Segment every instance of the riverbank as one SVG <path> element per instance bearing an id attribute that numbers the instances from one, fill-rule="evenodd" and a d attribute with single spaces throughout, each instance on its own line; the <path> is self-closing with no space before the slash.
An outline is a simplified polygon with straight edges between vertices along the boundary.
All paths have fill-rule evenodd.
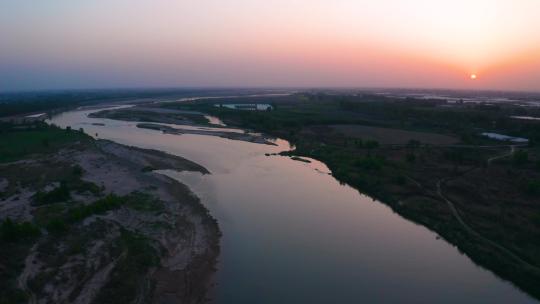
<path id="1" fill-rule="evenodd" d="M 200 100 L 198 106 L 188 105 L 193 109 L 210 112 L 231 126 L 251 129 L 289 140 L 296 150 L 282 154 L 292 156 L 304 156 L 319 160 L 327 164 L 335 178 L 388 205 L 397 213 L 436 232 L 469 256 L 473 261 L 509 281 L 536 298 L 540 298 L 539 244 L 540 227 L 538 202 L 540 173 L 539 166 L 540 154 L 537 147 L 522 146 L 513 153 L 508 152 L 509 146 L 481 138 L 479 130 L 488 130 L 494 126 L 488 122 L 496 121 L 507 129 L 500 132 L 511 134 L 528 134 L 534 139 L 539 135 L 537 126 L 505 119 L 522 108 L 511 105 L 502 105 L 498 111 L 488 112 L 479 106 L 452 106 L 421 100 L 405 100 L 368 96 L 298 94 L 284 98 L 258 100 L 275 105 L 275 111 L 238 111 L 214 107 L 211 101 Z M 438 187 L 440 181 L 446 181 L 443 185 L 444 197 Z M 450 200 L 457 211 L 453 212 L 446 199 Z M 172 104 L 163 104 L 162 107 L 171 108 Z M 177 104 L 175 108 L 182 109 L 183 104 Z M 233 99 L 221 102 L 238 102 Z"/>
<path id="2" fill-rule="evenodd" d="M 353 302 L 359 299 L 378 303 L 415 302 L 473 302 L 500 303 L 534 303 L 534 301 L 509 284 L 500 280 L 491 273 L 475 265 L 455 248 L 432 232 L 397 215 L 386 206 L 339 182 L 328 174 L 326 166 L 311 159 L 311 163 L 298 161 L 285 157 L 268 157 L 264 155 L 290 150 L 289 142 L 277 139 L 278 147 L 230 140 L 214 136 L 191 135 L 175 135 L 139 128 L 134 123 L 87 117 L 92 111 L 74 111 L 57 116 L 51 122 L 63 127 L 82 128 L 88 133 L 126 145 L 158 150 L 189 158 L 211 170 L 213 175 L 203 175 L 198 172 L 161 171 L 187 185 L 203 200 L 205 205 L 218 220 L 223 233 L 219 270 L 216 274 L 215 299 L 221 303 L 251 302 L 256 303 L 306 303 Z M 386 293 L 387 286 L 393 286 L 393 294 Z M 171 126 L 183 129 L 187 126 Z"/>
<path id="3" fill-rule="evenodd" d="M 332 171 L 335 178 L 383 202 L 404 217 L 428 227 L 459 248 L 478 264 L 513 282 L 536 297 L 540 296 L 535 284 L 540 280 L 539 272 L 512 258 L 511 251 L 531 265 L 539 264 L 536 243 L 522 240 L 536 240 L 539 231 L 534 212 L 538 206 L 532 200 L 536 195 L 528 190 L 527 179 L 538 179 L 538 174 L 531 164 L 516 166 L 502 159 L 492 164 L 492 158 L 506 153 L 507 146 L 496 145 L 474 136 L 475 127 L 465 127 L 461 117 L 454 117 L 455 109 L 437 108 L 423 102 L 370 102 L 360 101 L 354 102 L 325 100 L 318 96 L 316 101 L 306 104 L 304 96 L 277 97 L 274 111 L 245 111 L 216 108 L 211 101 L 201 100 L 199 104 L 167 103 L 154 103 L 149 109 L 146 104 L 130 111 L 124 109 L 102 112 L 98 116 L 134 121 L 144 120 L 166 123 L 173 117 L 181 116 L 185 113 L 202 116 L 205 111 L 218 116 L 229 124 L 287 139 L 296 146 L 295 151 L 284 154 L 310 157 L 325 162 Z M 437 181 L 453 178 L 445 191 L 455 201 L 457 207 L 481 238 L 469 233 L 438 193 Z M 139 123 L 138 127 L 178 135 L 191 132 L 157 123 Z M 474 109 L 460 109 L 460 113 L 472 122 L 480 115 L 488 115 Z M 403 128 L 405 120 L 414 121 L 413 125 L 424 125 L 429 127 Z M 389 114 L 398 109 L 411 115 L 397 118 Z M 498 250 L 484 239 L 497 241 L 506 250 Z M 196 130 L 190 134 L 221 136 L 204 130 Z M 482 182 L 484 174 L 492 176 L 491 185 Z M 513 179 L 503 170 L 516 172 L 520 178 Z M 477 194 L 470 190 L 469 184 L 477 184 Z M 450 132 L 446 125 L 452 125 L 460 131 Z M 482 173 L 463 175 L 464 171 Z M 468 178 L 462 183 L 455 177 Z M 513 206 L 509 207 L 508 201 L 513 201 Z M 268 103 L 268 97 L 260 100 Z M 224 99 L 224 103 L 235 101 Z M 381 115 L 389 116 L 383 120 Z"/>
<path id="4" fill-rule="evenodd" d="M 10 303 L 26 302 L 55 303 L 66 301 L 72 303 L 127 303 L 131 302 L 178 303 L 203 303 L 207 300 L 219 251 L 220 232 L 216 222 L 199 200 L 184 184 L 152 171 L 166 169 L 181 171 L 192 171 L 209 174 L 205 168 L 186 159 L 161 152 L 120 145 L 109 141 L 91 139 L 78 131 L 65 130 L 67 140 L 58 144 L 47 141 L 37 142 L 39 146 L 50 146 L 39 154 L 19 155 L 19 159 L 0 164 L 0 189 L 1 255 L 10 259 L 1 260 L 2 290 L 0 298 Z M 32 127 L 33 136 L 56 132 L 57 128 L 42 126 Z M 26 131 L 19 128 L 17 136 L 21 141 Z"/>

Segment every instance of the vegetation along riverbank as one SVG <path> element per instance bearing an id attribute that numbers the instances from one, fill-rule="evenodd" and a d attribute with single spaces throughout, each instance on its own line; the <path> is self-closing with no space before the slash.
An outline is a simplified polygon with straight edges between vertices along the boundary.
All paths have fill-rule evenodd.
<path id="1" fill-rule="evenodd" d="M 200 100 L 196 103 L 162 103 L 162 108 L 201 111 L 217 116 L 230 126 L 236 126 L 287 139 L 296 146 L 295 150 L 283 154 L 311 157 L 325 162 L 332 171 L 335 178 L 387 204 L 396 212 L 435 231 L 479 264 L 512 282 L 536 298 L 540 298 L 540 160 L 540 150 L 536 144 L 540 139 L 540 125 L 535 121 L 513 119 L 513 115 L 538 116 L 539 108 L 516 104 L 452 103 L 442 100 L 385 97 L 367 94 L 332 93 L 299 93 L 288 96 L 251 98 L 232 98 L 220 100 L 219 104 L 234 103 L 261 103 L 273 105 L 272 111 L 242 111 L 219 106 L 214 100 Z M 482 136 L 482 132 L 495 132 L 529 138 L 529 143 L 517 143 L 493 140 Z"/>
<path id="2" fill-rule="evenodd" d="M 39 122 L 16 125 L 5 123 L 0 126 L 0 255 L 2 259 L 0 263 L 0 303 L 90 303 L 129 303 L 134 302 L 201 303 L 207 299 L 219 251 L 220 233 L 216 222 L 196 197 L 186 186 L 152 171 L 160 169 L 188 170 L 209 174 L 206 169 L 188 160 L 161 152 L 124 146 L 109 141 L 95 140 L 78 130 L 65 130 Z"/>

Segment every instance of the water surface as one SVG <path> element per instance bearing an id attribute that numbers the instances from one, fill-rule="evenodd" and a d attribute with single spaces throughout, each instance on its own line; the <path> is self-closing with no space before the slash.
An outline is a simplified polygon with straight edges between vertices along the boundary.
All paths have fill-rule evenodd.
<path id="1" fill-rule="evenodd" d="M 160 150 L 187 158 L 204 166 L 211 171 L 211 175 L 169 171 L 162 172 L 187 184 L 202 200 L 216 218 L 223 232 L 222 249 L 217 277 L 216 297 L 219 303 L 531 303 L 536 302 L 509 283 L 501 280 L 490 272 L 476 265 L 467 257 L 434 233 L 399 216 L 387 206 L 335 181 L 324 164 L 318 162 L 306 163 L 292 160 L 287 157 L 264 155 L 288 149 L 288 142 L 281 140 L 276 141 L 277 146 L 250 143 L 203 135 L 179 135 L 163 134 L 159 131 L 136 128 L 136 123 L 86 117 L 91 110 L 64 113 L 52 119 L 53 123 L 64 127 L 83 128 L 90 134 L 124 144 Z M 92 123 L 106 124 L 101 126 Z"/>

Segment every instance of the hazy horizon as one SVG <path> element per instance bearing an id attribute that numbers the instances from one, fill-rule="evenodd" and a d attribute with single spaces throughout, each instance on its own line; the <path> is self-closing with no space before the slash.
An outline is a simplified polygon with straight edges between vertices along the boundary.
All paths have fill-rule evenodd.
<path id="1" fill-rule="evenodd" d="M 62 0 L 53 3 L 6 0 L 0 0 L 0 92 L 69 89 L 166 88 L 214 87 L 219 88 L 289 88 L 293 87 L 440 89 L 540 91 L 540 19 L 535 15 L 540 9 L 540 2 L 534 0 L 412 1 L 335 1 L 279 0 L 274 2 L 235 0 L 224 4 L 214 0 L 180 2 L 168 0 L 149 1 L 101 0 L 86 3 Z M 472 73 L 479 77 L 471 81 Z"/>
<path id="2" fill-rule="evenodd" d="M 75 92 L 79 91 L 83 92 L 102 91 L 170 91 L 173 93 L 180 93 L 183 91 L 233 91 L 237 90 L 242 91 L 252 91 L 260 93 L 264 91 L 272 91 L 285 92 L 318 90 L 323 91 L 327 90 L 344 91 L 372 92 L 375 93 L 385 91 L 394 92 L 407 91 L 415 93 L 425 92 L 442 93 L 446 92 L 463 93 L 473 92 L 477 94 L 486 93 L 506 93 L 510 94 L 514 93 L 519 94 L 540 94 L 540 90 L 516 89 L 464 88 L 438 87 L 403 87 L 395 86 L 365 87 L 311 86 L 302 87 L 284 86 L 209 86 L 145 86 L 119 87 L 111 86 L 109 87 L 71 87 L 22 89 L 0 90 L 0 94 L 53 93 L 68 92 L 72 91 Z"/>

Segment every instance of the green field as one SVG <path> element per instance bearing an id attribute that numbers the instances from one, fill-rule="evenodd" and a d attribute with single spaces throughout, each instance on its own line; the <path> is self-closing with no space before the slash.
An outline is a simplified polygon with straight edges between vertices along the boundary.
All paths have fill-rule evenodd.
<path id="1" fill-rule="evenodd" d="M 391 128 L 386 128 L 358 125 L 331 125 L 330 127 L 336 132 L 340 133 L 344 136 L 355 139 L 373 140 L 383 144 L 392 144 L 405 145 L 412 141 L 416 141 L 422 143 L 436 145 L 448 145 L 458 143 L 459 139 L 455 137 L 433 133 L 403 130 Z"/>
<path id="2" fill-rule="evenodd" d="M 0 125 L 0 163 L 15 161 L 25 158 L 32 154 L 45 154 L 55 151 L 68 144 L 85 141 L 91 139 L 87 135 L 80 131 L 68 130 L 64 130 L 54 126 L 49 126 L 44 123 L 37 124 L 17 125 L 8 124 Z"/>

